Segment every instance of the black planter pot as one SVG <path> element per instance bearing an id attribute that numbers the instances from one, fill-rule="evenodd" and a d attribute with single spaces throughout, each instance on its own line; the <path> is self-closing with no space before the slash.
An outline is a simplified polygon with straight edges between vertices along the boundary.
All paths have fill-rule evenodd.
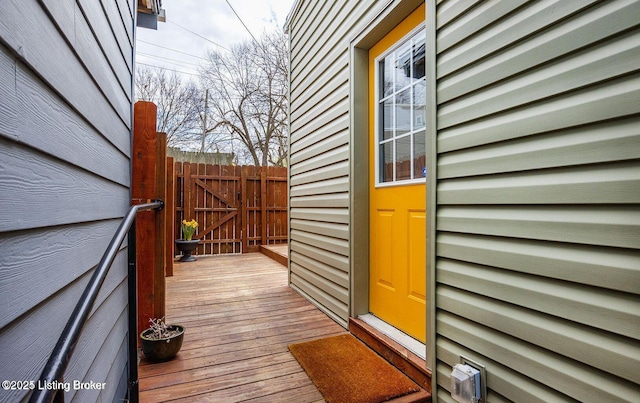
<path id="1" fill-rule="evenodd" d="M 181 262 L 188 262 L 197 261 L 196 257 L 192 256 L 192 252 L 197 248 L 199 241 L 197 240 L 187 240 L 177 239 L 176 241 L 175 239 L 176 247 L 182 252 L 183 256 L 178 260 Z"/>
<path id="2" fill-rule="evenodd" d="M 142 345 L 142 350 L 146 358 L 155 362 L 160 362 L 167 361 L 175 357 L 182 346 L 185 328 L 179 325 L 170 325 L 167 327 L 171 330 L 180 330 L 179 334 L 170 338 L 159 339 L 155 339 L 148 337 L 153 334 L 153 329 L 147 329 L 140 334 Z"/>

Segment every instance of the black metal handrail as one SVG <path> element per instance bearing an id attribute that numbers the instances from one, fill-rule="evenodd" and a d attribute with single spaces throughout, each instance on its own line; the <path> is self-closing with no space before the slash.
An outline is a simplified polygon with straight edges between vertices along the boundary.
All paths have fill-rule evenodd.
<path id="1" fill-rule="evenodd" d="M 135 291 L 135 220 L 137 212 L 148 210 L 161 210 L 164 206 L 164 201 L 159 200 L 148 203 L 132 205 L 127 214 L 123 219 L 100 261 L 69 319 L 43 370 L 39 380 L 39 384 L 58 382 L 62 383 L 62 377 L 71 357 L 72 353 L 83 327 L 97 297 L 99 291 L 125 237 L 133 226 L 133 230 L 129 237 L 129 283 L 130 293 Z M 41 388 L 35 388 L 28 402 L 37 403 L 52 402 L 60 390 Z M 137 345 L 133 344 L 134 351 L 129 352 L 129 363 L 130 375 L 135 374 L 135 379 L 129 379 L 130 385 L 133 381 L 137 388 Z M 137 343 L 137 336 L 135 329 L 129 329 L 129 348 L 132 349 L 131 342 Z M 130 307 L 133 302 L 129 301 L 129 324 L 131 328 L 132 318 L 131 312 L 135 312 L 136 307 Z M 137 400 L 137 392 L 133 400 Z M 134 287 L 132 292 L 132 283 Z"/>

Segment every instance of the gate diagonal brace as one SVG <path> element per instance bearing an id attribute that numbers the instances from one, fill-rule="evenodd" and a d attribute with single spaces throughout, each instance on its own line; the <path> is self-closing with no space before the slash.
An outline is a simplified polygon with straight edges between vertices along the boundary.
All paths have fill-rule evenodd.
<path id="1" fill-rule="evenodd" d="M 195 237 L 197 239 L 202 239 L 205 235 L 214 230 L 237 215 L 237 211 L 232 211 L 215 222 L 206 228 Z"/>
<path id="2" fill-rule="evenodd" d="M 214 196 L 229 206 L 235 207 L 234 203 L 212 188 L 200 179 L 196 179 L 195 182 L 196 184 L 212 194 Z"/>

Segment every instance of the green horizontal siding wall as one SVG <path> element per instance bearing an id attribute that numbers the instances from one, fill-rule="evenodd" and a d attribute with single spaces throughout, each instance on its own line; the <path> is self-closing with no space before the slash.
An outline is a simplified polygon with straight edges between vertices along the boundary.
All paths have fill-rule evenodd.
<path id="1" fill-rule="evenodd" d="M 347 327 L 350 304 L 350 210 L 349 206 L 350 174 L 350 147 L 349 43 L 363 24 L 370 20 L 380 5 L 367 1 L 298 1 L 290 18 L 289 32 L 291 55 L 290 100 L 291 104 L 290 117 L 290 285 L 339 323 Z"/>
<path id="2" fill-rule="evenodd" d="M 436 89 L 437 201 L 435 225 L 436 237 L 436 330 L 437 384 L 433 391 L 441 401 L 450 401 L 450 371 L 463 354 L 488 367 L 488 401 L 640 401 L 640 126 L 640 1 L 438 1 L 436 19 Z"/>

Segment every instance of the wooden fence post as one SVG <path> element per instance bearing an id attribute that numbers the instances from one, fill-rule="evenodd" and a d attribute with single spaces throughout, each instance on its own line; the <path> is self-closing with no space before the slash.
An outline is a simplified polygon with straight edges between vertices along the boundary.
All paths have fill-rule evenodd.
<path id="1" fill-rule="evenodd" d="M 166 252 L 165 259 L 166 263 L 165 276 L 169 277 L 173 275 L 174 248 L 175 244 L 174 237 L 175 231 L 174 227 L 175 223 L 176 198 L 175 185 L 176 187 L 174 157 L 166 157 L 166 190 L 165 207 L 166 213 L 165 232 Z"/>
<path id="2" fill-rule="evenodd" d="M 156 220 L 155 225 L 156 238 L 155 243 L 155 255 L 156 262 L 154 266 L 154 310 L 156 313 L 156 318 L 164 317 L 166 311 L 165 307 L 166 301 L 165 295 L 166 253 L 166 218 L 168 210 L 165 207 L 160 213 L 155 215 Z M 167 137 L 166 133 L 156 132 L 157 141 L 156 156 L 156 198 L 166 201 L 167 197 L 166 184 L 166 163 Z"/>
<path id="3" fill-rule="evenodd" d="M 268 243 L 267 236 L 267 167 L 264 166 L 260 168 L 261 195 L 261 245 L 265 245 Z"/>
<path id="4" fill-rule="evenodd" d="M 241 225 L 241 249 L 242 253 L 248 253 L 248 243 L 247 239 L 248 235 L 248 228 L 247 205 L 247 169 L 245 166 L 241 166 L 240 169 L 240 203 Z"/>
<path id="5" fill-rule="evenodd" d="M 138 290 L 138 329 L 145 329 L 148 325 L 149 318 L 162 318 L 165 314 L 164 248 L 164 216 L 168 210 L 164 209 L 158 212 L 154 211 L 139 212 L 137 217 L 136 224 L 137 234 L 136 238 L 137 248 Z M 166 159 L 162 144 L 166 144 L 156 131 L 156 106 L 150 102 L 138 101 L 134 107 L 134 122 L 132 160 L 132 204 L 137 204 L 156 199 L 164 199 L 164 173 L 159 169 L 164 168 L 164 162 L 158 159 Z"/>

